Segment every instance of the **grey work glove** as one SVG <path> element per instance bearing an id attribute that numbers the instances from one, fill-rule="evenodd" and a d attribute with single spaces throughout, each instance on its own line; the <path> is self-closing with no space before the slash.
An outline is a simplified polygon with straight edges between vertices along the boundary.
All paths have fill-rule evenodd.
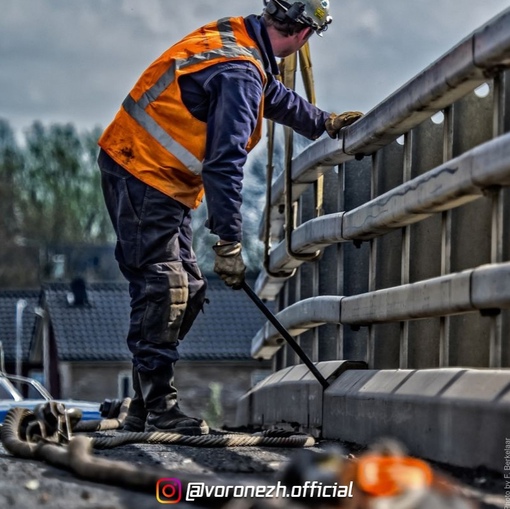
<path id="1" fill-rule="evenodd" d="M 215 273 L 224 281 L 226 285 L 231 287 L 236 290 L 241 288 L 241 283 L 244 281 L 246 268 L 241 254 L 242 250 L 241 242 L 232 242 L 221 244 L 217 243 L 213 248 L 216 254 L 214 269 Z"/>
<path id="2" fill-rule="evenodd" d="M 358 111 L 349 111 L 338 115 L 332 112 L 329 117 L 325 123 L 326 130 L 329 136 L 334 139 L 338 137 L 339 133 L 342 128 L 350 125 L 355 122 L 363 116 L 363 113 Z"/>

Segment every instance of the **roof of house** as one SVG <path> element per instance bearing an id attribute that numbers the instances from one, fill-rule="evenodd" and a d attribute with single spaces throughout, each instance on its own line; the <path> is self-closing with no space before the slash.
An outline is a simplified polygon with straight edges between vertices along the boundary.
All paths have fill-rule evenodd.
<path id="1" fill-rule="evenodd" d="M 21 316 L 21 333 L 22 359 L 25 362 L 28 358 L 28 353 L 35 322 L 36 318 L 35 311 L 39 300 L 40 290 L 0 290 L 0 339 L 3 347 L 5 362 L 15 362 L 16 358 L 16 346 L 17 328 L 16 324 L 17 308 L 18 301 L 25 301 L 27 306 L 23 308 Z"/>
<path id="2" fill-rule="evenodd" d="M 43 294 L 49 313 L 57 345 L 59 359 L 67 361 L 112 361 L 129 360 L 131 356 L 126 344 L 129 319 L 129 297 L 127 283 L 88 283 L 87 288 L 88 305 L 76 306 L 69 303 L 68 296 L 71 291 L 69 284 L 55 283 L 43 286 Z M 208 294 L 209 304 L 205 304 L 204 313 L 200 313 L 193 327 L 179 347 L 181 360 L 251 360 L 250 350 L 252 338 L 263 324 L 265 320 L 262 314 L 242 291 L 233 291 L 215 277 L 209 278 Z"/>
<path id="3" fill-rule="evenodd" d="M 43 286 L 43 295 L 46 308 L 48 310 L 60 360 L 71 361 L 117 361 L 130 359 L 130 353 L 127 347 L 125 338 L 127 334 L 129 321 L 129 296 L 127 283 L 91 283 L 86 286 L 88 303 L 82 306 L 74 306 L 69 298 L 72 294 L 70 283 L 49 283 Z"/>

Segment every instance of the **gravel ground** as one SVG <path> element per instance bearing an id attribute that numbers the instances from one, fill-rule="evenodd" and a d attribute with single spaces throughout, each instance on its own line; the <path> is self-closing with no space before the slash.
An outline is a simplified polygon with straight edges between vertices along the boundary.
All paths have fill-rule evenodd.
<path id="1" fill-rule="evenodd" d="M 25 509 L 39 508 L 64 509 L 153 509 L 162 507 L 154 493 L 145 494 L 121 488 L 84 481 L 76 478 L 70 473 L 36 461 L 18 459 L 11 456 L 0 446 L 0 508 Z M 138 444 L 119 447 L 115 449 L 93 452 L 97 456 L 121 461 L 164 468 L 170 471 L 161 477 L 186 478 L 192 476 L 204 476 L 220 484 L 272 485 L 276 483 L 283 468 L 300 453 L 299 449 L 265 448 L 248 447 L 244 448 L 212 449 L 172 446 Z M 504 508 L 504 489 L 503 476 L 493 473 L 468 470 L 448 469 L 448 473 L 466 485 L 466 494 L 483 502 L 482 508 Z M 312 450 L 320 450 L 332 444 L 321 443 Z M 179 507 L 193 507 L 189 504 L 179 503 Z M 357 450 L 350 448 L 350 452 L 356 454 Z"/>

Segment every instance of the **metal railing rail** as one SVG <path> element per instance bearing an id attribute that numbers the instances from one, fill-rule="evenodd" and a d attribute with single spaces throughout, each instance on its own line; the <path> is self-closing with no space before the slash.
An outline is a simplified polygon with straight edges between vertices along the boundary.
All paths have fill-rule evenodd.
<path id="1" fill-rule="evenodd" d="M 510 243 L 510 133 L 510 98 L 510 9 L 506 10 L 467 38 L 351 126 L 343 130 L 341 140 L 321 139 L 293 158 L 291 171 L 292 201 L 299 200 L 301 223 L 295 226 L 291 241 L 291 252 L 306 255 L 321 250 L 324 258 L 310 264 L 288 254 L 280 207 L 285 203 L 285 175 L 280 175 L 272 185 L 269 209 L 273 246 L 267 259 L 271 274 L 298 272 L 294 278 L 273 278 L 262 270 L 254 289 L 261 298 L 278 299 L 279 316 L 315 361 L 343 358 L 366 360 L 371 367 L 429 367 L 459 365 L 494 367 L 510 365 L 510 347 L 502 340 L 510 331 L 510 315 L 505 311 L 510 301 L 509 271 Z M 267 324 L 252 341 L 253 357 L 273 358 L 275 370 L 296 361 L 279 343 L 277 334 Z M 320 178 L 329 179 L 325 187 L 324 216 L 316 217 L 305 212 L 310 186 Z M 488 83 L 488 97 L 481 98 L 469 93 Z M 444 121 L 434 124 L 429 118 L 442 110 Z"/>
<path id="2" fill-rule="evenodd" d="M 302 253 L 311 253 L 335 243 L 359 240 L 367 240 L 419 221 L 433 214 L 454 208 L 482 197 L 487 190 L 497 186 L 510 186 L 510 133 L 490 141 L 412 180 L 405 183 L 349 212 L 340 212 L 323 216 L 307 221 L 295 230 L 293 238 L 293 250 Z M 303 262 L 292 258 L 287 255 L 284 242 L 280 242 L 270 253 L 270 269 L 275 272 L 298 268 Z"/>
<path id="3" fill-rule="evenodd" d="M 314 297 L 297 302 L 278 313 L 277 318 L 289 331 L 292 335 L 299 335 L 305 331 L 327 323 L 348 325 L 361 327 L 370 324 L 412 320 L 479 311 L 486 316 L 497 315 L 502 308 L 510 308 L 510 263 L 489 265 L 416 283 L 376 291 L 349 297 L 333 296 L 324 296 Z M 253 338 L 251 353 L 255 359 L 271 359 L 284 343 L 278 331 L 270 324 L 266 323 Z"/>
<path id="4" fill-rule="evenodd" d="M 287 329 L 292 336 L 298 335 L 306 331 L 327 323 L 340 323 L 342 297 L 336 296 L 317 296 L 297 302 L 281 311 L 276 315 L 281 324 Z M 267 322 L 257 333 L 253 339 L 251 353 L 254 358 L 261 359 L 271 359 L 276 352 L 283 346 L 284 340 L 277 330 L 271 323 Z"/>

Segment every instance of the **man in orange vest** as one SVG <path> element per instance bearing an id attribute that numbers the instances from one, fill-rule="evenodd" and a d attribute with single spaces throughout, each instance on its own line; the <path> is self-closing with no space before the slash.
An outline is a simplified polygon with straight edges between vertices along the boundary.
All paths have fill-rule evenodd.
<path id="1" fill-rule="evenodd" d="M 124 428 L 131 431 L 171 431 L 186 434 L 208 433 L 205 421 L 186 416 L 179 408 L 176 389 L 173 384 L 174 366 L 178 359 L 177 342 L 184 338 L 205 301 L 206 281 L 199 269 L 193 250 L 190 211 L 198 206 L 205 194 L 208 211 L 208 228 L 220 238 L 215 247 L 215 270 L 227 285 L 237 289 L 244 278 L 245 268 L 242 257 L 242 219 L 240 211 L 243 169 L 248 153 L 261 138 L 263 117 L 288 126 L 309 139 L 316 139 L 326 132 L 332 137 L 361 116 L 360 112 L 348 112 L 341 115 L 330 114 L 310 104 L 275 78 L 278 73 L 276 57 L 286 57 L 299 50 L 314 32 L 320 35 L 330 25 L 329 0 L 266 0 L 263 16 L 224 18 L 197 29 L 170 48 L 148 67 L 124 101 L 118 113 L 99 140 L 101 149 L 98 161 L 106 204 L 117 235 L 116 259 L 130 286 L 131 314 L 127 342 L 133 357 L 133 385 L 135 393 Z"/>

